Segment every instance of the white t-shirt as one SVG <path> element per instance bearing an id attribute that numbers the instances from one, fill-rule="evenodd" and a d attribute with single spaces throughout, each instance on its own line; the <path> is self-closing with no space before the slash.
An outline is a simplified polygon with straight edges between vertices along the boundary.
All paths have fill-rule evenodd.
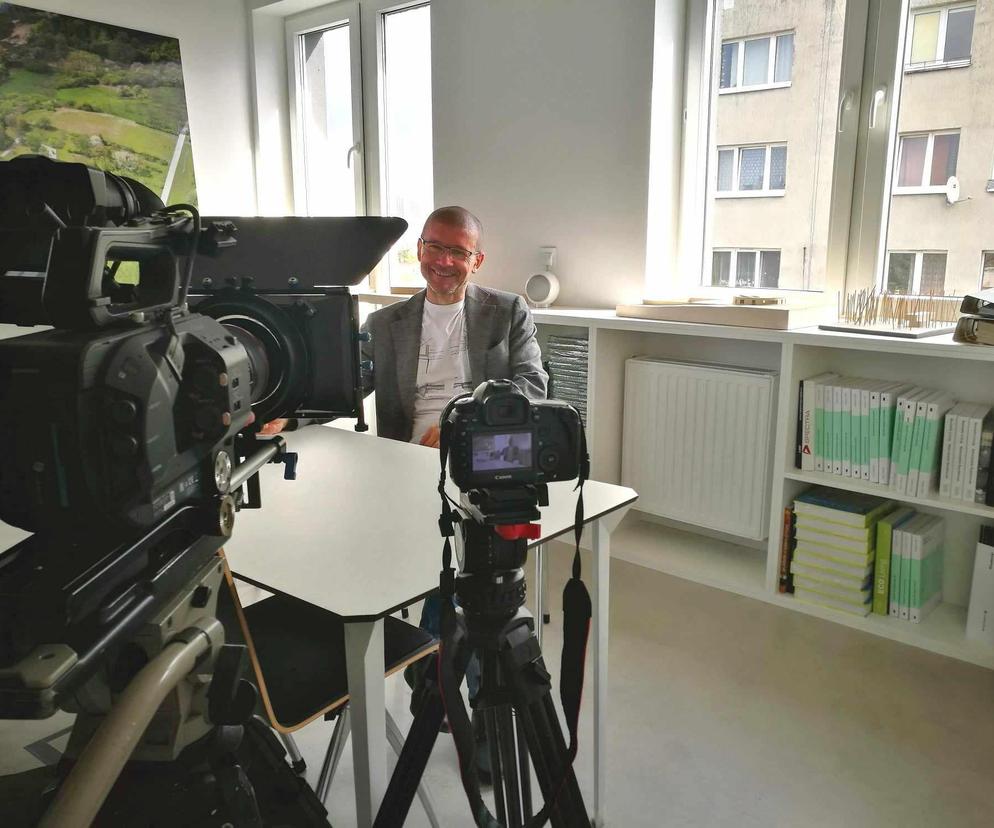
<path id="1" fill-rule="evenodd" d="M 419 349 L 414 423 L 411 442 L 417 444 L 430 426 L 437 425 L 440 414 L 452 397 L 472 390 L 472 386 L 465 324 L 464 301 L 446 305 L 434 304 L 426 299 L 422 319 L 421 345 Z"/>

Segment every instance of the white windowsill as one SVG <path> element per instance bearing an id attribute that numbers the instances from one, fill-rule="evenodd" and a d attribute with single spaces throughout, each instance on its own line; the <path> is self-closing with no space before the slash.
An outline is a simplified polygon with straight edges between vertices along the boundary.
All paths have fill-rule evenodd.
<path id="1" fill-rule="evenodd" d="M 970 66 L 972 62 L 972 57 L 966 59 L 946 62 L 944 61 L 920 64 L 905 64 L 904 71 L 906 74 L 926 72 L 941 70 L 962 68 Z"/>
<path id="2" fill-rule="evenodd" d="M 892 195 L 916 195 L 935 194 L 944 195 L 946 192 L 946 186 L 930 186 L 926 187 L 894 187 Z"/>
<path id="3" fill-rule="evenodd" d="M 752 191 L 727 191 L 715 192 L 714 197 L 718 199 L 749 198 L 766 198 L 771 197 L 775 198 L 785 196 L 785 190 L 754 190 Z"/>
<path id="4" fill-rule="evenodd" d="M 791 87 L 792 81 L 770 83 L 745 86 L 739 86 L 723 88 L 719 88 L 718 94 L 723 95 L 786 88 Z"/>

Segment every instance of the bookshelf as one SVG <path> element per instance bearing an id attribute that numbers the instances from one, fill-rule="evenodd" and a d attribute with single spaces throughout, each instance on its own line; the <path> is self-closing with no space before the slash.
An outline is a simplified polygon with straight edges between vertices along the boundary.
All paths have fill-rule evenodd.
<path id="1" fill-rule="evenodd" d="M 930 497 L 900 495 L 879 484 L 793 468 L 799 380 L 827 371 L 873 379 L 896 379 L 931 388 L 947 390 L 958 400 L 994 403 L 994 348 L 960 345 L 943 336 L 920 341 L 816 330 L 774 331 L 724 326 L 620 319 L 609 311 L 552 309 L 533 312 L 541 335 L 564 327 L 572 333 L 586 329 L 589 340 L 588 391 L 593 477 L 620 483 L 625 360 L 636 355 L 713 362 L 742 367 L 776 369 L 780 375 L 774 431 L 768 540 L 759 548 L 748 539 L 719 538 L 707 527 L 697 528 L 642 519 L 635 510 L 618 529 L 613 549 L 623 559 L 692 581 L 753 598 L 994 670 L 994 649 L 965 639 L 966 612 L 979 526 L 994 523 L 994 508 L 980 504 Z M 879 616 L 862 617 L 803 602 L 776 590 L 783 508 L 812 484 L 889 498 L 946 518 L 947 540 L 943 601 L 921 624 Z"/>

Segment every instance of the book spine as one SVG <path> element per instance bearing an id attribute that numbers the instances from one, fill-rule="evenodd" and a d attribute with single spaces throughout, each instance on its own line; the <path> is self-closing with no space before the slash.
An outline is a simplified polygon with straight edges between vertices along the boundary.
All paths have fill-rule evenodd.
<path id="1" fill-rule="evenodd" d="M 975 502 L 975 493 L 979 452 L 980 440 L 982 429 L 982 416 L 973 416 L 970 421 L 965 458 L 962 499 L 969 502 Z"/>
<path id="2" fill-rule="evenodd" d="M 966 445 L 967 417 L 965 412 L 957 416 L 953 438 L 951 469 L 950 495 L 952 499 L 958 500 L 962 499 L 963 485 L 964 454 Z"/>
<path id="3" fill-rule="evenodd" d="M 841 388 L 841 473 L 843 477 L 852 477 L 852 459 L 851 455 L 852 449 L 852 387 L 848 385 Z"/>
<path id="4" fill-rule="evenodd" d="M 895 482 L 894 487 L 898 493 L 905 494 L 907 490 L 907 482 L 913 435 L 915 414 L 917 406 L 915 399 L 905 401 L 903 413 L 900 409 L 897 414 L 902 420 L 899 453 L 897 463 L 897 471 L 894 477 Z"/>
<path id="5" fill-rule="evenodd" d="M 870 478 L 869 468 L 870 418 L 870 393 L 869 388 L 865 387 L 860 390 L 861 399 L 860 428 L 861 441 L 860 444 L 860 460 L 861 476 L 863 480 L 868 482 Z"/>
<path id="6" fill-rule="evenodd" d="M 887 482 L 892 488 L 896 488 L 897 467 L 900 452 L 900 448 L 904 427 L 904 401 L 901 397 L 894 401 L 893 412 L 891 418 L 889 460 L 889 474 Z"/>
<path id="7" fill-rule="evenodd" d="M 945 498 L 950 497 L 950 471 L 952 455 L 953 433 L 955 426 L 956 415 L 950 411 L 945 415 L 943 424 L 942 451 L 939 496 Z"/>
<path id="8" fill-rule="evenodd" d="M 869 439 L 868 445 L 869 463 L 869 479 L 871 483 L 880 483 L 880 429 L 880 400 L 881 394 L 879 390 L 872 390 L 870 394 L 870 404 L 868 421 Z"/>
<path id="9" fill-rule="evenodd" d="M 824 472 L 825 451 L 824 446 L 825 424 L 824 395 L 824 383 L 818 383 L 813 386 L 814 400 L 813 431 L 814 461 L 814 470 L 818 472 Z"/>
<path id="10" fill-rule="evenodd" d="M 925 423 L 928 409 L 928 403 L 920 400 L 917 404 L 910 451 L 906 487 L 906 493 L 913 496 L 917 494 L 922 458 L 922 450 L 924 442 Z"/>
<path id="11" fill-rule="evenodd" d="M 881 394 L 880 427 L 880 483 L 885 486 L 890 484 L 892 443 L 894 422 L 894 392 L 886 391 Z"/>
<path id="12" fill-rule="evenodd" d="M 841 384 L 835 384 L 832 388 L 832 468 L 832 472 L 837 475 L 842 475 L 841 431 L 842 393 Z"/>
<path id="13" fill-rule="evenodd" d="M 793 510 L 788 507 L 784 509 L 781 538 L 778 591 L 782 593 L 788 593 L 793 591 L 791 581 L 791 574 L 790 570 L 793 539 Z"/>
<path id="14" fill-rule="evenodd" d="M 909 567 L 908 582 L 908 605 L 909 611 L 908 620 L 914 623 L 919 623 L 921 618 L 922 590 L 922 576 L 923 538 L 921 533 L 916 533 L 911 540 L 911 549 L 908 558 Z"/>
<path id="15" fill-rule="evenodd" d="M 877 524 L 874 576 L 874 587 L 872 613 L 887 616 L 889 611 L 888 605 L 891 553 L 891 545 L 893 530 L 892 524 L 886 519 Z"/>
<path id="16" fill-rule="evenodd" d="M 911 571 L 910 558 L 914 536 L 910 528 L 902 533 L 900 583 L 898 601 L 900 617 L 903 620 L 909 620 L 910 579 Z"/>
<path id="17" fill-rule="evenodd" d="M 862 464 L 861 449 L 862 444 L 861 389 L 855 384 L 851 391 L 851 420 L 850 443 L 851 467 L 851 477 L 855 479 L 862 479 L 861 464 Z"/>
<path id="18" fill-rule="evenodd" d="M 794 465 L 796 469 L 801 470 L 803 453 L 802 451 L 804 435 L 804 398 L 805 384 L 802 379 L 798 385 L 798 402 L 796 432 L 795 458 Z"/>
<path id="19" fill-rule="evenodd" d="M 904 531 L 895 529 L 892 534 L 891 547 L 890 578 L 888 605 L 888 615 L 895 618 L 900 618 L 899 598 L 902 562 L 902 548 Z"/>
<path id="20" fill-rule="evenodd" d="M 925 421 L 917 496 L 922 497 L 929 497 L 937 488 L 939 461 L 940 436 L 944 417 L 944 405 L 940 403 L 929 404 Z"/>
<path id="21" fill-rule="evenodd" d="M 994 646 L 994 539 L 990 527 L 982 527 L 980 540 L 976 550 L 967 616 L 966 637 L 971 640 L 985 643 L 990 646 Z"/>
<path id="22" fill-rule="evenodd" d="M 815 434 L 814 430 L 815 410 L 815 386 L 818 382 L 813 379 L 802 380 L 801 401 L 801 418 L 802 436 L 800 457 L 802 470 L 811 471 L 815 470 L 815 452 L 814 448 Z"/>

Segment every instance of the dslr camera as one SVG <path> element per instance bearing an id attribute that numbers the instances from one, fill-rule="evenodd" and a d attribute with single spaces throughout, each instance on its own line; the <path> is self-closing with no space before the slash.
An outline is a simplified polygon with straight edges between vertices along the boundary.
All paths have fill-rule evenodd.
<path id="1" fill-rule="evenodd" d="M 508 380 L 492 380 L 480 384 L 471 396 L 456 401 L 445 419 L 450 455 L 450 476 L 461 491 L 525 486 L 572 480 L 580 475 L 583 455 L 582 426 L 578 412 L 566 403 L 555 400 L 531 401 Z"/>

